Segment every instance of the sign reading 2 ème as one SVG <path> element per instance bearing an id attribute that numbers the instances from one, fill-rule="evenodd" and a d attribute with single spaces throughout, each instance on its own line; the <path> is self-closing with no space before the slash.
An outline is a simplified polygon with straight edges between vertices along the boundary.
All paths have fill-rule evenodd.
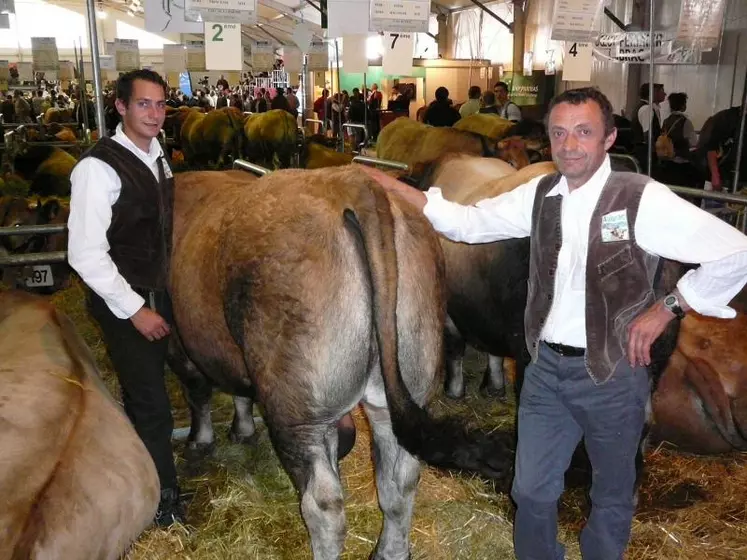
<path id="1" fill-rule="evenodd" d="M 243 50 L 241 40 L 241 25 L 237 23 L 205 22 L 205 62 L 207 70 L 241 71 Z"/>
<path id="2" fill-rule="evenodd" d="M 257 0 L 185 0 L 185 10 L 199 13 L 205 21 L 224 23 L 232 23 L 255 24 L 257 21 Z"/>
<path id="3" fill-rule="evenodd" d="M 428 32 L 430 9 L 431 0 L 370 0 L 370 17 L 369 30 L 375 32 Z"/>

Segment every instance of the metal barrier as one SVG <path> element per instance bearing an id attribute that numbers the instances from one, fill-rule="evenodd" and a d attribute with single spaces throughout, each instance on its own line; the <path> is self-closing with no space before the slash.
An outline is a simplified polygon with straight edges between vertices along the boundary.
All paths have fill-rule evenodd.
<path id="1" fill-rule="evenodd" d="M 253 173 L 256 175 L 263 176 L 271 173 L 271 170 L 261 166 L 242 159 L 238 159 L 233 162 L 233 169 L 239 169 Z"/>
<path id="2" fill-rule="evenodd" d="M 737 212 L 735 227 L 744 233 L 747 232 L 747 219 L 745 219 L 745 208 L 747 208 L 747 196 L 725 192 L 710 191 L 674 185 L 665 185 L 671 190 L 676 193 L 682 195 L 695 198 L 742 205 L 742 209 Z M 724 213 L 724 209 L 711 209 L 711 213 L 717 214 Z M 732 214 L 735 212 L 727 212 Z"/>
<path id="3" fill-rule="evenodd" d="M 324 134 L 326 131 L 326 126 L 324 122 L 318 119 L 308 118 L 306 120 L 306 124 L 311 123 L 315 123 L 320 125 L 320 129 L 315 133 L 320 133 Z"/>
<path id="4" fill-rule="evenodd" d="M 8 254 L 0 253 L 0 267 L 27 266 L 58 263 L 66 262 L 68 254 L 64 251 L 57 252 L 14 254 Z M 67 224 L 48 224 L 46 225 L 19 226 L 17 227 L 0 227 L 0 237 L 9 236 L 28 236 L 40 234 L 55 234 L 67 232 Z"/>
<path id="5" fill-rule="evenodd" d="M 640 174 L 642 172 L 639 163 L 636 158 L 632 156 L 627 154 L 609 153 L 611 161 L 618 160 L 622 162 L 626 162 L 625 165 L 628 163 L 632 164 L 633 168 L 635 172 Z"/>
<path id="6" fill-rule="evenodd" d="M 353 158 L 353 162 L 374 166 L 386 167 L 403 171 L 410 171 L 409 165 L 402 162 L 380 159 L 372 157 L 358 155 Z"/>
<path id="7" fill-rule="evenodd" d="M 363 131 L 364 136 L 363 141 L 356 146 L 358 152 L 367 146 L 369 138 L 367 127 L 363 124 L 359 123 L 343 123 L 342 126 L 343 130 L 347 128 L 350 129 L 359 129 Z"/>

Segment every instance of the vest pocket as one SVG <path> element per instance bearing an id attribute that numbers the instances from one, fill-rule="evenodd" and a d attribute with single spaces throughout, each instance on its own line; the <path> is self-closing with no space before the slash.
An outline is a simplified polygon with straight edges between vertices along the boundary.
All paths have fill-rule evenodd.
<path id="1" fill-rule="evenodd" d="M 633 257 L 630 245 L 626 244 L 623 248 L 597 265 L 597 268 L 601 278 L 601 281 L 605 281 L 606 279 L 627 267 L 633 264 Z"/>

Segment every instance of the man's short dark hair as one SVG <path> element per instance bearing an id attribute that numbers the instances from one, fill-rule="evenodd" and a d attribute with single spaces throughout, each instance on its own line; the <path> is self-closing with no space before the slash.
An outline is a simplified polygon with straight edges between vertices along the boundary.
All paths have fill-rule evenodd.
<path id="1" fill-rule="evenodd" d="M 469 99 L 479 99 L 481 95 L 481 89 L 480 87 L 475 85 L 476 86 L 471 86 L 468 91 L 468 95 Z"/>
<path id="2" fill-rule="evenodd" d="M 668 100 L 671 111 L 684 111 L 686 108 L 688 97 L 687 93 L 681 92 L 675 92 L 677 93 L 672 93 L 668 96 Z"/>
<path id="3" fill-rule="evenodd" d="M 507 83 L 502 81 L 500 81 L 496 83 L 493 89 L 495 90 L 496 89 L 499 87 L 500 87 L 504 88 L 507 93 L 509 92 L 509 88 Z"/>
<path id="4" fill-rule="evenodd" d="M 129 105 L 133 91 L 133 85 L 136 80 L 141 80 L 156 84 L 162 87 L 166 97 L 168 87 L 161 75 L 156 72 L 149 69 L 139 69 L 120 74 L 116 84 L 116 98 L 122 100 L 125 105 Z"/>
<path id="5" fill-rule="evenodd" d="M 449 90 L 445 87 L 441 86 L 437 88 L 435 92 L 435 96 L 436 100 L 444 101 L 448 99 L 449 95 Z"/>
<path id="6" fill-rule="evenodd" d="M 490 91 L 486 91 L 483 95 L 482 98 L 484 106 L 489 107 L 495 105 L 496 101 L 496 97 L 494 93 Z"/>
<path id="7" fill-rule="evenodd" d="M 615 128 L 614 111 L 609 99 L 596 87 L 585 87 L 581 88 L 568 90 L 554 97 L 549 105 L 546 117 L 546 127 L 549 128 L 549 118 L 554 107 L 560 104 L 565 103 L 576 105 L 580 105 L 591 101 L 597 104 L 602 112 L 605 129 L 605 137 L 612 133 Z"/>
<path id="8" fill-rule="evenodd" d="M 640 99 L 648 101 L 649 99 L 649 86 L 650 86 L 648 82 L 641 84 L 639 91 L 639 95 Z M 663 84 L 659 83 L 654 83 L 654 90 L 663 89 Z"/>

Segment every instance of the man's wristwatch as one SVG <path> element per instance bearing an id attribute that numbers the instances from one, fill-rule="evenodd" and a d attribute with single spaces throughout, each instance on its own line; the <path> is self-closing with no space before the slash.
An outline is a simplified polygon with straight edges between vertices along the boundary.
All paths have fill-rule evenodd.
<path id="1" fill-rule="evenodd" d="M 664 298 L 663 305 L 677 317 L 681 319 L 684 318 L 685 314 L 680 304 L 680 302 L 676 294 L 670 293 Z"/>

